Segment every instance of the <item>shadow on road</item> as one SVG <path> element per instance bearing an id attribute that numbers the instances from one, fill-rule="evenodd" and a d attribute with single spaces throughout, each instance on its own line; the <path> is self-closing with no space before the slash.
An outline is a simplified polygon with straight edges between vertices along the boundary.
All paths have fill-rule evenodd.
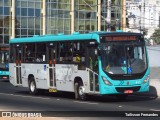
<path id="1" fill-rule="evenodd" d="M 0 80 L 2 82 L 9 82 L 9 80 Z"/>
<path id="2" fill-rule="evenodd" d="M 129 102 L 144 101 L 148 101 L 153 100 L 157 98 L 157 96 L 145 93 L 137 93 L 139 94 L 134 94 L 130 95 L 125 99 L 118 99 L 116 96 L 112 95 L 107 95 L 103 96 L 97 95 L 88 95 L 87 99 L 88 98 L 86 101 L 95 102 L 111 102 L 109 103 L 116 102 Z M 55 99 L 62 99 L 75 100 L 74 95 L 74 93 L 68 92 L 64 92 L 50 93 L 47 91 L 43 91 L 39 92 L 36 96 L 41 97 L 47 97 Z M 28 92 L 30 91 L 19 91 L 15 93 L 18 94 L 30 96 L 33 96 Z"/>
<path id="3" fill-rule="evenodd" d="M 154 86 L 150 86 L 150 90 L 149 93 L 139 93 L 130 95 L 125 99 L 117 99 L 117 97 L 109 95 L 102 96 L 98 95 L 89 95 L 87 101 L 94 102 L 106 102 L 110 103 L 117 102 L 129 102 L 144 101 L 148 101 L 153 100 L 157 98 L 157 91 L 155 87 Z M 8 82 L 7 80 L 3 80 L 2 82 L 1 80 L 1 92 L 15 94 L 21 95 L 32 96 L 29 92 L 29 89 L 28 88 L 20 87 L 15 87 L 10 84 L 8 86 Z M 43 91 L 45 90 L 41 91 L 40 92 L 40 93 L 36 95 L 39 97 L 46 97 L 56 99 L 62 99 L 75 100 L 75 98 L 74 93 L 68 92 L 64 92 L 50 93 L 47 91 Z"/>

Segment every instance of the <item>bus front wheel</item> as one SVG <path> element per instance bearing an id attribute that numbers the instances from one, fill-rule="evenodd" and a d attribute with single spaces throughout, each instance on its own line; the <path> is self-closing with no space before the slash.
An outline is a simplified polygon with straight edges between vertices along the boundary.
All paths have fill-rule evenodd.
<path id="1" fill-rule="evenodd" d="M 31 94 L 36 95 L 37 94 L 37 90 L 35 81 L 33 77 L 32 77 L 29 82 L 29 89 Z"/>
<path id="2" fill-rule="evenodd" d="M 85 92 L 84 94 L 84 89 L 85 89 L 82 82 L 76 82 L 75 85 L 75 98 L 81 100 L 86 100 L 87 98 L 87 96 Z"/>

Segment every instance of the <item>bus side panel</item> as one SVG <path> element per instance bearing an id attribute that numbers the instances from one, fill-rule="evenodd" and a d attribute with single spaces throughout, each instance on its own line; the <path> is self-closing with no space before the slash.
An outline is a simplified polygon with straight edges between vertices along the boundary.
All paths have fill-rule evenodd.
<path id="1" fill-rule="evenodd" d="M 76 77 L 80 77 L 81 78 L 83 83 L 85 83 L 86 86 L 88 82 L 86 81 L 88 81 L 87 72 L 86 70 L 77 70 L 77 67 L 74 65 L 60 64 L 56 64 L 56 80 L 57 90 L 67 91 L 74 92 L 74 81 Z"/>
<path id="2" fill-rule="evenodd" d="M 22 64 L 22 76 L 23 80 L 22 83 L 24 87 L 27 87 L 28 85 L 28 81 L 29 75 L 32 75 L 33 76 L 36 83 L 36 87 L 42 89 L 48 89 L 47 69 L 47 65 L 45 64 L 29 64 L 25 63 L 27 64 Z"/>
<path id="3" fill-rule="evenodd" d="M 16 66 L 15 68 L 16 64 L 14 63 L 9 63 L 9 67 L 10 65 L 9 70 L 9 80 L 12 85 L 16 86 L 17 85 L 16 82 L 17 77 L 16 76 Z"/>

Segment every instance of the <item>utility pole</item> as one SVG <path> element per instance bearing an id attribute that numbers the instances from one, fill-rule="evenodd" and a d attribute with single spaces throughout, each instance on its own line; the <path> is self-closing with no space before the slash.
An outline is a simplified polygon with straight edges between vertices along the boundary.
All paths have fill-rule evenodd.
<path id="1" fill-rule="evenodd" d="M 159 13 L 159 29 L 160 27 L 160 11 Z"/>
<path id="2" fill-rule="evenodd" d="M 144 36 L 145 26 L 145 1 L 143 1 L 144 6 L 142 7 L 144 7 L 143 11 L 144 9 L 143 16 L 144 14 L 143 19 L 143 34 Z"/>
<path id="3" fill-rule="evenodd" d="M 101 31 L 101 9 L 102 11 L 101 7 L 102 5 L 101 0 L 98 0 L 98 11 L 97 15 L 98 19 L 98 31 Z M 74 1 L 75 0 L 73 0 L 73 1 Z"/>
<path id="4" fill-rule="evenodd" d="M 122 25 L 119 27 L 124 31 L 126 31 L 126 0 L 122 0 L 122 19 L 120 21 L 122 22 L 118 24 Z M 121 28 L 121 26 L 122 26 L 122 27 Z"/>
<path id="5" fill-rule="evenodd" d="M 12 27 L 11 38 L 15 38 L 16 34 L 15 36 L 15 0 L 12 0 L 12 5 L 11 9 L 12 17 Z"/>
<path id="6" fill-rule="evenodd" d="M 142 19 L 142 5 L 143 4 L 139 5 L 140 15 L 139 25 L 140 29 L 140 33 L 141 33 L 141 29 Z"/>
<path id="7" fill-rule="evenodd" d="M 75 6 L 74 0 L 71 0 L 71 5 L 72 5 L 70 14 L 71 16 L 71 33 L 73 33 L 75 29 L 74 28 L 74 24 L 75 20 L 74 22 L 75 16 L 74 14 Z"/>
<path id="8" fill-rule="evenodd" d="M 111 19 L 111 0 L 108 0 L 107 7 L 107 16 L 106 20 L 107 24 L 107 31 L 110 31 L 111 27 L 110 29 Z"/>
<path id="9" fill-rule="evenodd" d="M 140 8 L 140 33 L 144 34 L 142 33 L 144 33 L 145 19 L 145 1 L 143 0 L 142 1 Z"/>
<path id="10" fill-rule="evenodd" d="M 43 30 L 42 34 L 45 35 L 46 33 L 46 20 L 47 22 L 46 15 L 46 0 L 43 0 L 43 7 L 41 12 L 43 16 L 43 23 L 42 28 L 43 26 Z"/>

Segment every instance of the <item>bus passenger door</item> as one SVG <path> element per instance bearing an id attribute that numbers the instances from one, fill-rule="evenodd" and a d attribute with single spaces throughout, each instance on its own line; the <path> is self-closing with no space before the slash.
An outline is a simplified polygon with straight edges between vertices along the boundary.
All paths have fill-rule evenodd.
<path id="1" fill-rule="evenodd" d="M 17 87 L 18 85 L 22 85 L 21 72 L 21 60 L 22 48 L 20 46 L 16 46 L 15 49 L 15 60 L 16 64 L 15 69 L 16 67 L 16 72 L 15 77 Z"/>
<path id="2" fill-rule="evenodd" d="M 56 59 L 55 46 L 53 46 L 49 45 L 49 50 L 48 48 L 49 52 L 48 50 L 49 56 L 48 54 L 49 58 L 49 85 L 51 88 L 55 88 L 56 86 L 55 70 L 55 68 L 56 60 L 55 62 Z"/>
<path id="3" fill-rule="evenodd" d="M 97 47 L 96 45 L 92 45 L 88 44 L 87 49 L 87 58 L 88 56 L 87 61 L 87 65 L 89 69 L 89 75 L 90 79 L 89 77 L 90 81 L 90 91 L 97 92 L 99 91 L 98 76 L 99 69 L 98 68 L 98 54 Z"/>

